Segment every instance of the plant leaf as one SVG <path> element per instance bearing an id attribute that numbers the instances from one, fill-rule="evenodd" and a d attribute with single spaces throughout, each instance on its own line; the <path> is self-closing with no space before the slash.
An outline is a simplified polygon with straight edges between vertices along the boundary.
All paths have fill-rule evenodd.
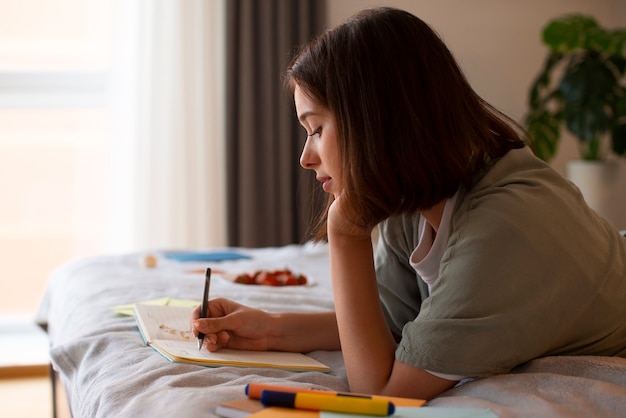
<path id="1" fill-rule="evenodd" d="M 542 40 L 549 48 L 550 52 L 542 70 L 533 83 L 529 92 L 529 113 L 525 120 L 528 132 L 533 140 L 536 154 L 547 161 L 553 157 L 559 138 L 560 122 L 577 137 L 582 158 L 594 159 L 601 158 L 602 148 L 599 144 L 610 136 L 612 150 L 619 155 L 626 155 L 626 63 L 626 29 L 607 30 L 599 26 L 593 17 L 580 14 L 571 14 L 549 21 L 542 31 Z"/>
<path id="2" fill-rule="evenodd" d="M 608 53 L 613 49 L 613 40 L 611 36 L 607 31 L 600 27 L 593 28 L 588 28 L 588 29 L 585 35 L 583 48 L 589 50 L 595 50 L 599 52 Z"/>
<path id="3" fill-rule="evenodd" d="M 555 67 L 563 57 L 563 54 L 551 51 L 548 55 L 544 63 L 544 67 L 541 72 L 537 77 L 531 87 L 529 97 L 529 104 L 531 109 L 535 109 L 541 105 L 541 103 L 547 101 L 552 92 L 545 92 L 550 85 L 551 81 L 551 73 Z"/>
<path id="4" fill-rule="evenodd" d="M 570 14 L 558 19 L 555 19 L 549 22 L 542 32 L 542 39 L 545 45 L 555 51 L 568 52 L 577 49 L 585 48 L 587 33 L 591 30 L 599 28 L 599 26 L 595 19 L 589 16 L 578 14 Z"/>
<path id="5" fill-rule="evenodd" d="M 612 149 L 617 155 L 624 156 L 626 153 L 626 124 L 622 124 L 613 129 L 612 134 Z"/>
<path id="6" fill-rule="evenodd" d="M 617 71 L 621 76 L 625 75 L 626 69 L 626 57 L 614 55 L 609 57 L 608 56 L 607 60 L 612 63 Z"/>
<path id="7" fill-rule="evenodd" d="M 541 109 L 536 112 L 532 113 L 527 117 L 526 122 L 527 130 L 530 136 L 535 154 L 544 161 L 549 161 L 554 157 L 559 138 L 561 121 L 557 115 L 545 109 Z"/>
<path id="8" fill-rule="evenodd" d="M 611 55 L 623 57 L 626 55 L 626 29 L 617 29 L 609 32 L 608 33 L 610 41 L 610 47 L 606 52 Z"/>
<path id="9" fill-rule="evenodd" d="M 600 54 L 594 51 L 575 56 L 573 63 L 566 71 L 559 85 L 559 89 L 564 97 L 563 117 L 567 128 L 583 142 L 590 142 L 595 141 L 610 129 L 612 125 L 613 110 L 611 105 L 619 93 L 619 85 L 615 74 Z"/>

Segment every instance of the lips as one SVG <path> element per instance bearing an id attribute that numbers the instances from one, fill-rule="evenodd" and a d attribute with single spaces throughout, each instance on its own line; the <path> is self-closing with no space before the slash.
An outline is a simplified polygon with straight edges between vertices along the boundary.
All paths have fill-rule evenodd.
<path id="1" fill-rule="evenodd" d="M 317 178 L 316 176 L 316 180 L 322 183 L 322 187 L 325 192 L 330 192 L 330 183 L 332 180 L 332 178 L 330 177 L 322 177 L 318 176 Z"/>

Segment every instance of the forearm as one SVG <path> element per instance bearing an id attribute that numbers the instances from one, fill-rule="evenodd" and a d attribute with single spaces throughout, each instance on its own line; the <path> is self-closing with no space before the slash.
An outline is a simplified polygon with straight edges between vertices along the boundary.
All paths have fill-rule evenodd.
<path id="1" fill-rule="evenodd" d="M 307 352 L 317 350 L 340 350 L 340 344 L 336 318 L 334 312 L 321 312 L 319 313 L 278 313 L 270 315 L 273 323 L 273 333 L 270 338 L 269 349 L 281 351 L 302 352 Z"/>
<path id="2" fill-rule="evenodd" d="M 366 238 L 356 238 L 329 233 L 331 272 L 337 320 L 344 359 L 351 390 L 359 392 L 374 393 L 384 393 L 393 369 L 396 344 L 385 320 L 378 294 L 371 241 Z"/>

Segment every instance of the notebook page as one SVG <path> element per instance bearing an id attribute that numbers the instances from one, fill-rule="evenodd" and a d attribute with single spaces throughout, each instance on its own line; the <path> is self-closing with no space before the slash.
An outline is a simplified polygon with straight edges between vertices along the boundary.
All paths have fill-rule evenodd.
<path id="1" fill-rule="evenodd" d="M 191 312 L 193 308 L 188 307 L 136 304 L 135 309 L 135 315 L 140 325 L 143 328 L 144 336 L 149 342 L 156 340 L 175 340 L 192 342 L 197 345 L 197 340 L 192 333 L 190 328 Z"/>
<path id="2" fill-rule="evenodd" d="M 136 304 L 135 313 L 139 327 L 144 329 L 144 337 L 153 347 L 174 361 L 188 361 L 210 365 L 226 365 L 250 367 L 270 367 L 294 370 L 317 370 L 328 371 L 328 367 L 317 361 L 300 353 L 264 351 L 250 351 L 223 349 L 217 352 L 210 352 L 205 349 L 197 350 L 197 339 L 190 331 L 191 308 L 187 307 L 149 305 Z"/>

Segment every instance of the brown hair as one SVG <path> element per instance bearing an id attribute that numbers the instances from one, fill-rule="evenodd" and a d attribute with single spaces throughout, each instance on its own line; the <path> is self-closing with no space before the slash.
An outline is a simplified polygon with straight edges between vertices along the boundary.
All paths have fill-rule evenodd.
<path id="1" fill-rule="evenodd" d="M 392 215 L 423 210 L 453 195 L 461 184 L 470 188 L 478 173 L 494 160 L 506 154 L 510 149 L 523 147 L 522 128 L 487 103 L 474 92 L 445 44 L 427 24 L 408 12 L 392 8 L 377 8 L 361 12 L 343 24 L 322 34 L 299 50 L 286 73 L 286 82 L 293 92 L 296 84 L 315 101 L 329 109 L 336 119 L 338 144 L 343 170 L 343 181 L 347 215 L 363 226 L 372 226 Z M 315 239 L 325 239 L 327 209 L 319 218 Z M 328 205 L 333 201 L 330 195 Z"/>

